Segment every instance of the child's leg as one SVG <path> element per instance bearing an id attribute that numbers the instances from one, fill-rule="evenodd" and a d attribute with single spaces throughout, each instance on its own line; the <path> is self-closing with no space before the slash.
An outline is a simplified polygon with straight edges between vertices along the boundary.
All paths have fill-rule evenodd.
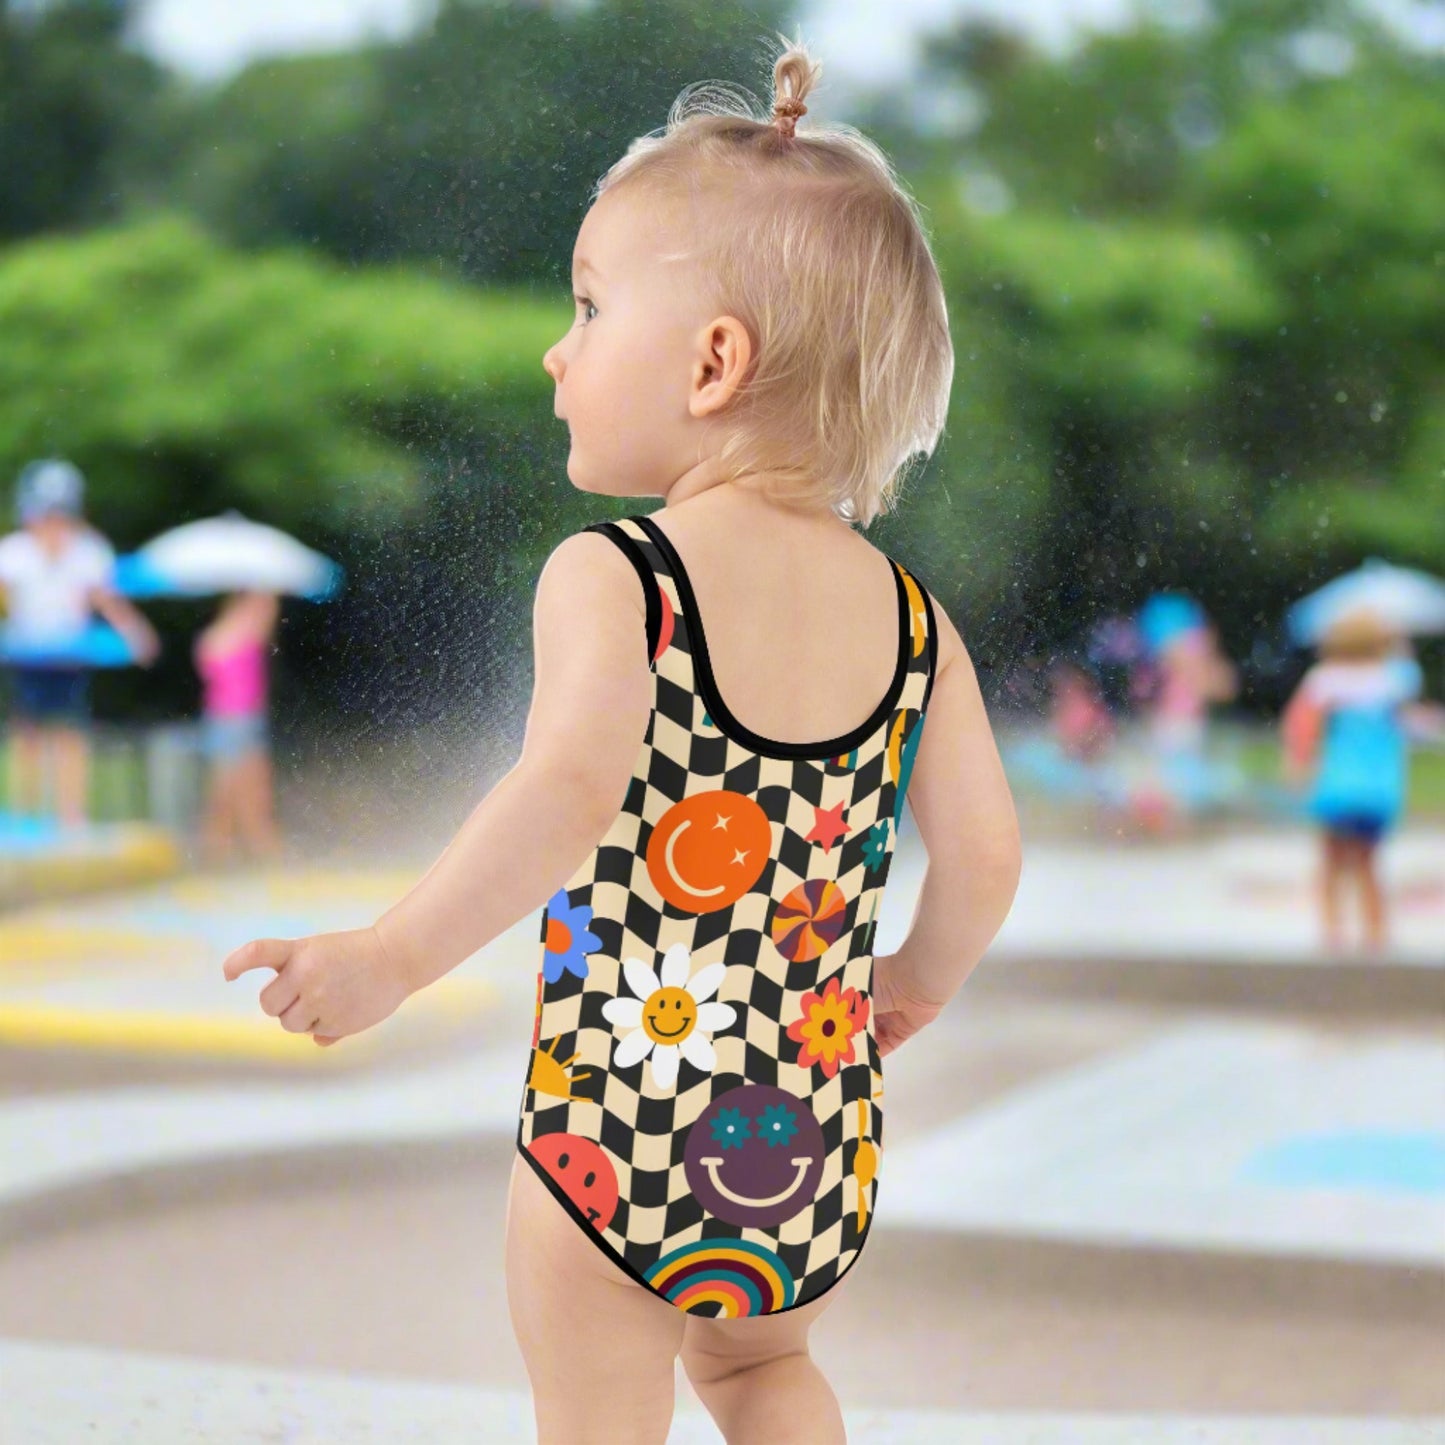
<path id="1" fill-rule="evenodd" d="M 225 759 L 215 758 L 210 763 L 205 811 L 202 826 L 202 842 L 204 857 L 209 864 L 227 861 L 233 850 L 234 805 L 233 799 L 235 787 L 234 768 Z"/>
<path id="2" fill-rule="evenodd" d="M 44 800 L 44 757 L 43 736 L 41 730 L 29 721 L 16 720 L 12 725 L 10 733 L 10 760 L 9 798 L 10 806 L 18 815 L 38 816 L 42 811 Z"/>
<path id="3" fill-rule="evenodd" d="M 85 823 L 88 813 L 89 770 L 89 742 L 86 733 L 80 728 L 65 726 L 54 731 L 56 810 L 62 825 L 75 827 Z"/>
<path id="4" fill-rule="evenodd" d="M 1340 835 L 1327 829 L 1324 833 L 1319 892 L 1325 946 L 1330 949 L 1340 949 L 1344 943 L 1341 913 L 1341 895 L 1348 867 L 1347 857 L 1348 841 Z"/>
<path id="5" fill-rule="evenodd" d="M 832 1390 L 808 1352 L 808 1331 L 821 1312 L 837 1297 L 841 1286 L 836 1286 L 815 1302 L 773 1316 L 738 1321 L 688 1317 L 681 1356 L 689 1378 L 729 1445 L 842 1445 L 846 1438 L 840 1407 Z"/>
<path id="6" fill-rule="evenodd" d="M 1355 859 L 1355 868 L 1359 883 L 1363 924 L 1363 940 L 1367 950 L 1382 951 L 1387 945 L 1386 901 L 1377 868 L 1377 845 L 1367 840 L 1359 840 Z"/>
<path id="7" fill-rule="evenodd" d="M 255 748 L 249 750 L 238 764 L 237 808 L 243 833 L 253 857 L 274 860 L 281 854 L 282 846 L 273 811 L 273 772 L 270 754 L 265 749 Z"/>
<path id="8" fill-rule="evenodd" d="M 520 1157 L 514 1160 L 508 1210 L 506 1249 L 507 1290 L 513 1325 L 532 1385 L 540 1445 L 664 1445 L 674 1411 L 674 1364 L 682 1342 L 686 1315 L 628 1278 L 586 1235 Z"/>

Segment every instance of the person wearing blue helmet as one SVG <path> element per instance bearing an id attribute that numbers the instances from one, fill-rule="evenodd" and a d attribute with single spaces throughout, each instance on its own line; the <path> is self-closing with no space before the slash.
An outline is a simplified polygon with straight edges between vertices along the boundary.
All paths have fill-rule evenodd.
<path id="1" fill-rule="evenodd" d="M 160 650 L 157 635 L 147 620 L 111 586 L 116 557 L 109 543 L 83 519 L 84 479 L 78 468 L 66 460 L 53 458 L 33 462 L 21 471 L 15 495 L 19 530 L 0 538 L 0 593 L 7 615 L 6 641 L 24 651 L 27 663 L 12 666 L 10 802 L 17 813 L 38 815 L 44 810 L 47 778 L 52 782 L 54 814 L 63 826 L 79 826 L 86 820 L 89 777 L 89 670 L 76 642 L 97 612 L 128 642 L 136 662 L 149 666 Z"/>

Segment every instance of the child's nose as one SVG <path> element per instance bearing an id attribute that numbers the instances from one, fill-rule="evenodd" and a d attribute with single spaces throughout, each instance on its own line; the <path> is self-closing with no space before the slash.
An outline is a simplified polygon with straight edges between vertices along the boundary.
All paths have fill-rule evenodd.
<path id="1" fill-rule="evenodd" d="M 560 384 L 562 379 L 563 369 L 559 351 L 560 343 L 548 349 L 543 358 L 543 367 L 554 381 Z"/>

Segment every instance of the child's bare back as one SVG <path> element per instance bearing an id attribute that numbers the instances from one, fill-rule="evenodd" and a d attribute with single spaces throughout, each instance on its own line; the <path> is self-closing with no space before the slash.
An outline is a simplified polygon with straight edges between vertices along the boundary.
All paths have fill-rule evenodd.
<path id="1" fill-rule="evenodd" d="M 719 487 L 653 513 L 655 521 L 672 540 L 694 585 L 716 686 L 733 714 L 753 732 L 785 743 L 827 740 L 850 732 L 872 714 L 893 681 L 899 641 L 896 588 L 888 559 L 856 530 L 830 513 L 798 515 L 741 487 Z"/>

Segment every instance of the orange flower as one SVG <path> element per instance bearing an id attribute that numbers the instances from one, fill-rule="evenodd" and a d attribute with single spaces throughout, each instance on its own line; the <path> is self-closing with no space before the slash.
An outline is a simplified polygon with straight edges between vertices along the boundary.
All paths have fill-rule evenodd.
<path id="1" fill-rule="evenodd" d="M 822 993 L 806 993 L 801 1000 L 802 1016 L 789 1025 L 786 1035 L 800 1045 L 799 1063 L 805 1066 L 820 1064 L 827 1078 L 834 1078 L 841 1063 L 852 1064 L 855 1060 L 855 1034 L 865 1027 L 870 1005 L 854 988 L 841 989 L 837 975 L 829 979 Z"/>

